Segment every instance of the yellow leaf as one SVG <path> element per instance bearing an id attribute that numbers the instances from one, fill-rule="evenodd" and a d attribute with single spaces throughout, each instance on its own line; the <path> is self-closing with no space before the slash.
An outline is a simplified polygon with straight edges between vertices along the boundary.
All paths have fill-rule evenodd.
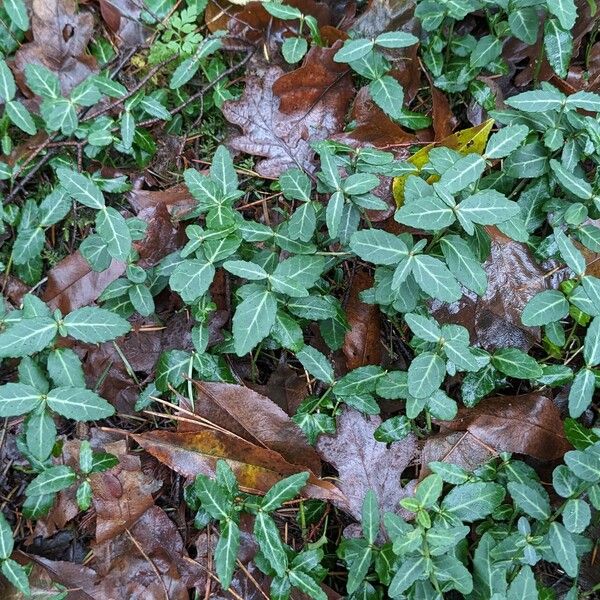
<path id="1" fill-rule="evenodd" d="M 421 170 L 429 161 L 429 153 L 431 149 L 440 146 L 447 147 L 465 155 L 471 153 L 483 154 L 492 127 L 494 123 L 492 118 L 481 124 L 481 125 L 456 132 L 445 138 L 441 142 L 429 144 L 421 149 L 409 158 L 407 162 L 412 164 L 417 168 L 413 174 L 418 174 Z M 411 175 L 404 175 L 394 178 L 393 184 L 393 194 L 398 207 L 402 206 L 404 199 L 404 190 L 407 178 Z M 437 176 L 431 176 L 428 181 L 430 183 L 437 180 Z"/>

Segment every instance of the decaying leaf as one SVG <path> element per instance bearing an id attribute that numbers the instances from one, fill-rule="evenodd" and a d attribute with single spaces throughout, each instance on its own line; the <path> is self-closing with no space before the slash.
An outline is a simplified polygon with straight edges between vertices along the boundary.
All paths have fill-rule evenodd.
<path id="1" fill-rule="evenodd" d="M 224 459 L 235 473 L 241 488 L 253 493 L 263 494 L 278 481 L 287 476 L 307 470 L 306 466 L 289 463 L 277 452 L 251 443 L 229 432 L 198 426 L 199 431 L 191 432 L 151 431 L 132 435 L 133 439 L 152 455 L 175 471 L 188 478 L 193 479 L 199 474 L 214 477 L 217 459 Z M 334 485 L 311 475 L 308 483 L 302 493 L 307 497 L 333 501 L 344 507 L 346 498 Z"/>
<path id="2" fill-rule="evenodd" d="M 15 65 L 18 72 L 22 73 L 26 65 L 31 63 L 40 64 L 52 71 L 59 77 L 62 92 L 65 96 L 76 86 L 98 70 L 96 59 L 85 53 L 86 47 L 92 36 L 94 24 L 93 15 L 86 11 L 78 11 L 75 0 L 33 0 L 31 24 L 33 36 L 33 41 L 22 45 L 15 54 Z"/>
<path id="3" fill-rule="evenodd" d="M 229 144 L 233 149 L 264 158 L 257 164 L 256 169 L 259 174 L 266 177 L 276 177 L 289 168 L 294 167 L 310 171 L 314 170 L 314 152 L 309 143 L 331 136 L 342 129 L 346 111 L 353 89 L 349 76 L 333 63 L 332 57 L 336 50 L 332 48 L 313 48 L 306 57 L 302 68 L 285 75 L 279 66 L 255 58 L 251 63 L 247 73 L 245 91 L 240 100 L 226 102 L 223 107 L 223 113 L 227 120 L 241 128 L 244 134 L 232 137 Z M 306 79 L 302 76 L 298 77 L 297 72 L 317 64 L 321 65 L 315 70 L 316 78 L 306 84 L 305 94 L 299 95 L 297 89 Z M 283 112 L 282 105 L 288 112 Z"/>
<path id="4" fill-rule="evenodd" d="M 539 328 L 524 326 L 521 321 L 521 315 L 526 304 L 534 295 L 548 288 L 549 281 L 544 272 L 534 259 L 526 245 L 508 238 L 494 228 L 490 228 L 491 240 L 491 254 L 483 265 L 488 277 L 488 287 L 484 296 L 480 297 L 471 292 L 466 291 L 460 300 L 450 305 L 435 301 L 431 305 L 432 313 L 438 321 L 459 324 L 469 329 L 471 342 L 489 351 L 504 347 L 516 347 L 528 350 L 540 337 Z"/>
<path id="5" fill-rule="evenodd" d="M 353 275 L 346 307 L 346 312 L 350 329 L 346 334 L 342 350 L 346 359 L 346 367 L 350 370 L 369 364 L 380 364 L 382 355 L 380 338 L 381 334 L 380 312 L 376 305 L 362 303 L 358 293 L 373 286 L 373 277 L 365 271 L 359 271 Z"/>
<path id="6" fill-rule="evenodd" d="M 119 44 L 124 47 L 132 47 L 143 43 L 150 31 L 146 28 L 141 20 L 141 16 L 143 4 L 132 0 L 100 0 L 100 6 L 102 17 L 111 31 L 115 34 Z"/>
<path id="7" fill-rule="evenodd" d="M 58 308 L 65 314 L 94 302 L 106 287 L 110 283 L 120 277 L 125 271 L 125 263 L 113 259 L 108 269 L 100 272 L 93 271 L 80 252 L 76 252 L 66 257 L 48 272 L 48 279 L 42 299 L 52 308 Z"/>
<path id="8" fill-rule="evenodd" d="M 320 436 L 316 447 L 323 459 L 333 465 L 337 470 L 339 475 L 337 483 L 341 491 L 347 496 L 349 513 L 357 520 L 361 520 L 361 509 L 364 497 L 368 490 L 373 490 L 376 494 L 381 511 L 399 512 L 398 502 L 404 497 L 411 495 L 414 489 L 413 485 L 402 486 L 401 477 L 403 472 L 413 460 L 416 452 L 416 438 L 410 435 L 403 440 L 389 445 L 375 440 L 374 432 L 381 423 L 381 418 L 373 416 L 366 416 L 352 409 L 347 409 L 338 417 L 336 434 L 331 436 Z"/>
<path id="9" fill-rule="evenodd" d="M 518 396 L 501 396 L 483 400 L 473 408 L 461 407 L 456 418 L 448 422 L 443 422 L 443 427 L 457 431 L 467 431 L 484 444 L 496 450 L 528 455 L 542 461 L 559 460 L 571 447 L 564 434 L 559 410 L 551 400 L 537 392 Z"/>

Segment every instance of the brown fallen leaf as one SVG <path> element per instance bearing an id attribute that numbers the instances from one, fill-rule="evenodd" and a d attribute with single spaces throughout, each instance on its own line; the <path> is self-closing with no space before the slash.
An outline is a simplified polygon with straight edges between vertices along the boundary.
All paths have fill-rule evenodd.
<path id="1" fill-rule="evenodd" d="M 358 296 L 360 292 L 373 286 L 373 278 L 367 271 L 359 271 L 353 274 L 346 309 L 346 313 L 350 329 L 346 334 L 342 350 L 346 359 L 347 370 L 352 370 L 361 366 L 372 364 L 381 364 L 381 326 L 379 309 L 376 305 L 363 303 Z"/>
<path id="2" fill-rule="evenodd" d="M 348 500 L 348 510 L 353 517 L 360 521 L 363 500 L 367 490 L 373 490 L 377 496 L 381 512 L 400 512 L 398 503 L 402 498 L 412 495 L 414 486 L 412 482 L 405 486 L 401 485 L 401 475 L 414 458 L 417 449 L 416 438 L 412 435 L 399 442 L 395 442 L 389 445 L 375 440 L 374 432 L 381 423 L 381 418 L 364 415 L 352 409 L 347 409 L 337 418 L 337 433 L 331 436 L 323 435 L 318 440 L 317 449 L 323 459 L 335 467 L 339 475 L 337 484 Z"/>
<path id="3" fill-rule="evenodd" d="M 310 144 L 339 132 L 343 127 L 346 110 L 352 96 L 352 85 L 348 75 L 343 75 L 336 79 L 339 70 L 333 78 L 335 84 L 330 84 L 331 78 L 316 80 L 309 85 L 311 89 L 310 98 L 317 98 L 315 102 L 302 104 L 294 88 L 301 85 L 294 71 L 286 75 L 281 67 L 256 58 L 251 61 L 247 73 L 244 94 L 240 100 L 224 102 L 223 113 L 228 121 L 240 127 L 243 133 L 232 137 L 228 144 L 235 150 L 265 158 L 257 163 L 256 170 L 262 176 L 275 178 L 290 167 L 296 167 L 313 172 L 315 153 Z M 332 49 L 314 48 L 306 57 L 303 66 L 320 63 L 331 64 Z M 283 113 L 279 105 L 285 106 L 290 112 Z"/>
<path id="4" fill-rule="evenodd" d="M 272 372 L 266 385 L 252 388 L 268 397 L 287 413 L 290 417 L 295 414 L 299 405 L 309 394 L 307 379 L 289 366 L 287 362 L 279 363 L 276 369 Z"/>
<path id="5" fill-rule="evenodd" d="M 488 277 L 488 287 L 484 296 L 480 297 L 466 290 L 460 301 L 450 305 L 435 301 L 431 304 L 432 314 L 439 322 L 461 324 L 469 330 L 471 343 L 491 351 L 498 348 L 509 347 L 517 347 L 527 351 L 535 342 L 540 340 L 540 328 L 526 327 L 521 322 L 521 314 L 526 304 L 533 296 L 547 288 L 550 282 L 545 276 L 545 272 L 537 263 L 526 245 L 508 238 L 493 228 L 488 231 L 491 235 L 491 254 L 483 265 Z"/>
<path id="6" fill-rule="evenodd" d="M 559 410 L 551 400 L 536 392 L 528 394 L 516 396 L 501 396 L 485 399 L 472 408 L 460 407 L 456 418 L 451 421 L 443 421 L 443 427 L 456 431 L 467 431 L 484 444 L 500 452 L 503 451 L 528 455 L 541 461 L 550 461 L 560 459 L 571 447 L 564 434 Z"/>
<path id="7" fill-rule="evenodd" d="M 138 518 L 154 505 L 153 493 L 157 492 L 162 486 L 162 482 L 154 478 L 152 474 L 142 471 L 140 457 L 128 452 L 125 439 L 104 445 L 104 450 L 118 457 L 120 463 L 108 471 L 92 475 L 90 479 L 93 492 L 93 505 L 96 512 L 96 543 L 100 543 L 110 539 L 122 533 L 136 522 Z"/>
<path id="8" fill-rule="evenodd" d="M 372 146 L 378 148 L 407 147 L 405 155 L 397 158 L 408 158 L 408 146 L 417 141 L 416 137 L 395 123 L 372 101 L 367 87 L 363 87 L 358 93 L 354 101 L 352 112 L 352 120 L 356 122 L 356 127 L 351 131 L 332 136 L 337 140 L 355 147 L 365 145 Z"/>
<path id="9" fill-rule="evenodd" d="M 287 414 L 270 399 L 244 386 L 224 383 L 214 383 L 195 381 L 196 394 L 194 412 L 200 416 L 210 420 L 214 424 L 230 431 L 250 442 L 278 452 L 289 463 L 306 467 L 316 475 L 321 473 L 321 461 L 316 451 L 308 443 L 303 433 Z M 194 426 L 185 422 L 183 431 L 188 431 Z"/>
<path id="10" fill-rule="evenodd" d="M 32 63 L 40 64 L 55 73 L 59 77 L 62 94 L 67 96 L 74 87 L 98 71 L 96 59 L 92 56 L 85 53 L 86 47 L 92 37 L 94 21 L 91 13 L 77 10 L 77 3 L 73 0 L 32 0 L 31 25 L 33 41 L 22 45 L 15 54 L 15 64 L 20 86 L 24 81 L 23 74 L 25 66 Z"/>
<path id="11" fill-rule="evenodd" d="M 144 42 L 150 31 L 143 23 L 141 19 L 143 4 L 133 0 L 100 0 L 100 8 L 102 17 L 110 30 L 114 33 L 119 45 L 126 48 L 137 46 Z"/>
<path id="12" fill-rule="evenodd" d="M 101 272 L 92 271 L 89 265 L 80 253 L 78 250 L 62 260 L 48 272 L 48 280 L 42 298 L 51 308 L 58 308 L 65 314 L 94 302 L 99 296 L 109 283 L 117 279 L 125 272 L 125 264 L 120 261 L 113 260 L 109 268 Z"/>
<path id="13" fill-rule="evenodd" d="M 149 453 L 175 471 L 192 480 L 199 474 L 214 477 L 217 459 L 225 460 L 236 474 L 240 487 L 252 493 L 263 494 L 281 479 L 293 474 L 308 470 L 305 466 L 292 464 L 288 462 L 277 452 L 251 443 L 229 432 L 199 426 L 196 432 L 172 432 L 161 430 L 132 434 L 132 438 Z M 333 484 L 319 479 L 312 473 L 302 495 L 308 497 L 332 501 L 344 508 L 346 498 Z"/>
<path id="14" fill-rule="evenodd" d="M 451 463 L 471 471 L 484 464 L 496 456 L 496 452 L 479 440 L 468 431 L 461 432 L 451 431 L 443 427 L 437 435 L 428 437 L 422 449 L 420 458 L 421 464 L 419 475 L 420 480 L 432 472 L 427 466 L 432 462 L 437 461 Z"/>

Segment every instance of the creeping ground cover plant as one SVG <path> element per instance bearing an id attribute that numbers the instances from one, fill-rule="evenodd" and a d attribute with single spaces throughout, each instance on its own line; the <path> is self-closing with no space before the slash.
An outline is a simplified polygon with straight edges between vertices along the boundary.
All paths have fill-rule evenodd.
<path id="1" fill-rule="evenodd" d="M 346 2 L 323 0 L 4 0 L 0 13 L 0 598 L 197 599 L 580 600 L 599 596 L 600 432 L 598 393 L 600 382 L 600 14 L 593 0 L 378 0 Z"/>

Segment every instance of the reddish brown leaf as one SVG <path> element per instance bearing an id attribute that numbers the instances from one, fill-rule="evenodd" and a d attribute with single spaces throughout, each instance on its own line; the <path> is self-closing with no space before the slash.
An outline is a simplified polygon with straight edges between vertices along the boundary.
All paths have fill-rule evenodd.
<path id="1" fill-rule="evenodd" d="M 365 271 L 359 271 L 354 274 L 350 288 L 346 311 L 350 329 L 346 334 L 342 350 L 346 358 L 346 367 L 350 370 L 369 364 L 381 364 L 381 345 L 380 340 L 381 328 L 379 308 L 375 305 L 362 303 L 359 297 L 360 292 L 373 286 L 373 277 Z"/>
<path id="2" fill-rule="evenodd" d="M 473 408 L 461 407 L 456 418 L 450 422 L 443 421 L 444 427 L 457 431 L 468 431 L 484 444 L 496 450 L 529 455 L 539 460 L 546 461 L 560 459 L 571 447 L 564 434 L 559 410 L 551 400 L 537 392 L 524 395 L 495 397 L 483 400 Z"/>
<path id="3" fill-rule="evenodd" d="M 21 76 L 26 65 L 32 63 L 41 64 L 55 73 L 59 78 L 63 95 L 67 96 L 74 87 L 98 71 L 96 59 L 84 52 L 92 36 L 94 22 L 92 14 L 84 11 L 78 12 L 76 2 L 72 0 L 33 0 L 31 24 L 33 36 L 33 41 L 22 45 L 15 54 L 15 65 L 17 71 Z"/>
<path id="4" fill-rule="evenodd" d="M 199 474 L 214 477 L 217 459 L 224 459 L 235 473 L 241 487 L 252 493 L 264 493 L 284 477 L 307 470 L 305 466 L 289 464 L 279 453 L 266 448 L 257 446 L 229 432 L 199 426 L 197 432 L 150 431 L 132 436 L 144 449 L 175 471 L 188 478 L 194 478 Z M 346 505 L 344 495 L 331 483 L 320 480 L 311 473 L 308 484 L 303 491 L 303 496 L 333 501 L 342 506 Z"/>
<path id="5" fill-rule="evenodd" d="M 352 119 L 356 122 L 356 126 L 351 132 L 335 135 L 335 139 L 353 146 L 367 145 L 379 148 L 388 148 L 400 146 L 408 146 L 418 140 L 413 134 L 407 132 L 389 118 L 385 114 L 371 99 L 367 87 L 363 87 L 358 93 L 355 99 L 352 111 Z"/>
<path id="6" fill-rule="evenodd" d="M 149 474 L 142 471 L 140 457 L 127 452 L 126 441 L 122 440 L 105 445 L 105 451 L 117 456 L 120 463 L 108 471 L 92 475 L 91 480 L 93 492 L 93 503 L 96 513 L 96 544 L 110 539 L 130 528 L 132 524 L 154 504 L 153 494 L 161 488 L 162 483 Z"/>
<path id="7" fill-rule="evenodd" d="M 135 46 L 143 43 L 150 32 L 140 19 L 143 5 L 134 0 L 100 0 L 101 15 L 109 28 L 115 35 L 118 41 L 120 46 L 127 47 Z"/>
<path id="8" fill-rule="evenodd" d="M 484 265 L 488 278 L 488 287 L 484 296 L 480 297 L 471 292 L 466 292 L 459 301 L 451 305 L 443 304 L 437 301 L 432 304 L 432 313 L 440 322 L 461 324 L 469 330 L 472 342 L 488 350 L 492 350 L 503 347 L 516 347 L 528 350 L 540 337 L 539 328 L 526 327 L 521 322 L 521 314 L 526 304 L 535 294 L 546 289 L 549 283 L 544 271 L 537 263 L 528 249 L 524 244 L 511 240 L 493 228 L 488 231 L 492 235 L 491 246 L 491 253 Z"/>
<path id="9" fill-rule="evenodd" d="M 321 469 L 321 461 L 313 447 L 309 445 L 303 433 L 287 414 L 270 399 L 244 386 L 222 383 L 196 382 L 195 413 L 210 420 L 216 425 L 236 434 L 250 442 L 278 452 L 289 463 L 306 467 L 313 473 L 319 476 Z M 190 432 L 190 425 L 186 424 L 185 430 Z"/>
<path id="10" fill-rule="evenodd" d="M 374 440 L 374 432 L 381 423 L 381 418 L 374 416 L 366 416 L 354 410 L 347 409 L 338 417 L 336 434 L 332 436 L 323 435 L 318 439 L 317 448 L 323 459 L 331 464 L 337 469 L 339 476 L 338 484 L 340 489 L 347 497 L 349 511 L 357 520 L 361 520 L 361 509 L 364 497 L 368 490 L 373 490 L 377 496 L 381 511 L 398 512 L 398 503 L 403 497 L 411 495 L 414 490 L 413 484 L 403 487 L 400 480 L 402 473 L 412 461 L 416 452 L 416 438 L 411 435 L 399 442 L 388 445 Z"/>
<path id="11" fill-rule="evenodd" d="M 65 314 L 94 302 L 106 287 L 110 283 L 120 277 L 125 272 L 125 264 L 120 261 L 113 260 L 109 268 L 101 272 L 92 271 L 89 264 L 77 250 L 75 253 L 65 258 L 48 272 L 48 279 L 42 299 L 52 308 L 58 308 Z"/>
<path id="12" fill-rule="evenodd" d="M 306 86 L 312 90 L 310 98 L 319 98 L 315 103 L 302 105 L 294 89 L 299 83 L 295 71 L 285 75 L 280 67 L 255 59 L 248 70 L 244 94 L 240 100 L 226 102 L 223 107 L 223 113 L 227 120 L 241 128 L 244 134 L 232 137 L 229 144 L 233 149 L 265 158 L 256 165 L 256 172 L 265 177 L 277 177 L 284 171 L 293 166 L 310 171 L 314 170 L 314 152 L 309 143 L 331 136 L 342 129 L 347 106 L 352 96 L 352 85 L 348 76 L 341 76 L 333 86 L 329 84 L 330 78 L 315 80 Z M 321 63 L 330 64 L 333 49 L 313 48 L 306 57 L 304 65 Z M 280 103 L 293 112 L 283 113 L 280 109 Z"/>
<path id="13" fill-rule="evenodd" d="M 457 120 L 452 112 L 449 101 L 448 96 L 433 85 L 428 73 L 426 72 L 430 81 L 430 88 L 432 103 L 432 122 L 435 133 L 435 141 L 439 141 L 451 135 L 457 124 Z"/>

